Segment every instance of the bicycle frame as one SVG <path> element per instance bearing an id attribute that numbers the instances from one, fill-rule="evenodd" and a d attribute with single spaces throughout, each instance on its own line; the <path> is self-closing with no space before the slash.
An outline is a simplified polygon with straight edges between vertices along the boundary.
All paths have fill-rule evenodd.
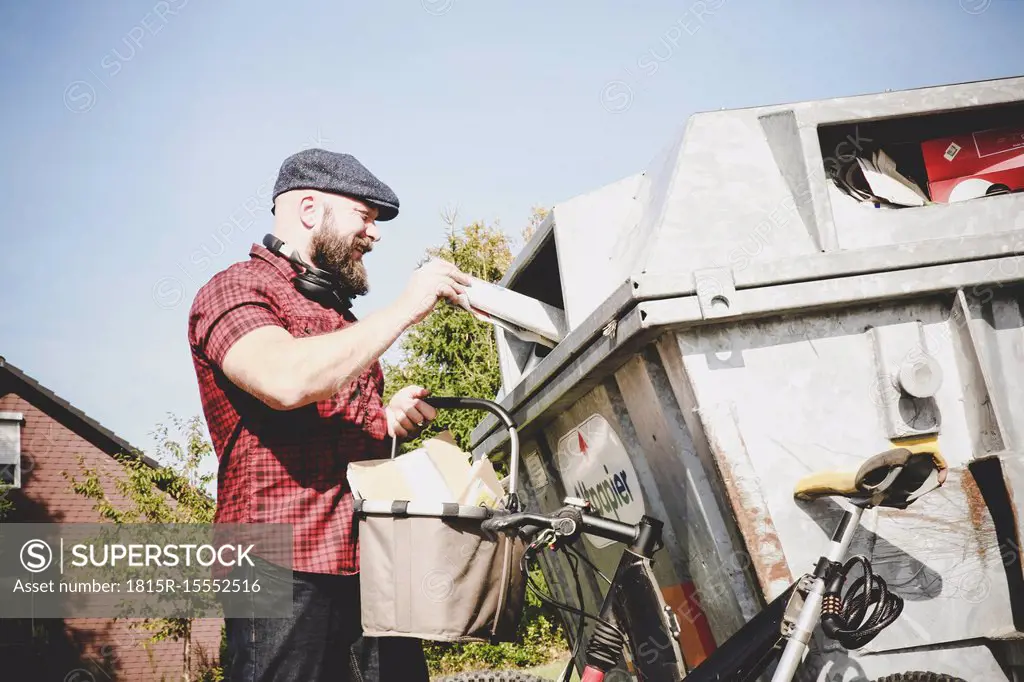
<path id="1" fill-rule="evenodd" d="M 771 682 L 791 682 L 806 654 L 811 638 L 821 616 L 822 599 L 832 566 L 846 556 L 863 512 L 862 508 L 855 506 L 845 512 L 832 537 L 828 552 L 819 559 L 809 581 L 797 580 L 720 646 L 702 663 L 685 674 L 685 682 L 746 682 L 755 680 L 778 662 Z M 660 522 L 645 516 L 638 526 L 642 529 L 656 523 L 654 533 L 640 533 L 640 539 L 624 551 L 605 597 L 600 614 L 602 619 L 614 622 L 626 636 L 636 675 L 641 682 L 668 682 L 678 680 L 685 666 L 678 644 L 678 628 L 674 627 L 660 596 L 649 564 L 660 536 Z M 794 595 L 798 591 L 804 595 L 804 601 L 796 616 L 787 618 Z M 599 682 L 603 676 L 595 668 L 584 670 L 583 682 Z"/>
<path id="2" fill-rule="evenodd" d="M 660 541 L 662 523 L 645 515 L 639 524 L 640 530 L 637 540 L 623 552 L 603 603 L 600 616 L 604 620 L 615 622 L 626 636 L 640 680 L 676 680 L 685 669 L 678 643 L 678 629 L 669 621 L 669 608 L 663 605 L 651 568 L 651 560 Z M 638 644 L 642 645 L 643 651 L 638 653 Z M 660 616 L 652 618 L 652 612 Z"/>

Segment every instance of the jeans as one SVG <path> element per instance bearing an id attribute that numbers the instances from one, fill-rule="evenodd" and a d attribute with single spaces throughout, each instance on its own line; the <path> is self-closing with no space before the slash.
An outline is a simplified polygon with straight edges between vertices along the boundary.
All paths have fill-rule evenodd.
<path id="1" fill-rule="evenodd" d="M 396 638 L 371 638 L 362 636 L 358 576 L 340 576 L 293 572 L 252 557 L 255 568 L 248 567 L 242 578 L 258 578 L 261 583 L 293 581 L 293 612 L 290 618 L 225 618 L 226 644 L 225 668 L 228 682 L 428 682 L 429 678 L 421 643 L 418 639 Z M 236 601 L 231 614 L 240 614 L 240 608 Z M 258 594 L 245 597 L 259 599 Z"/>

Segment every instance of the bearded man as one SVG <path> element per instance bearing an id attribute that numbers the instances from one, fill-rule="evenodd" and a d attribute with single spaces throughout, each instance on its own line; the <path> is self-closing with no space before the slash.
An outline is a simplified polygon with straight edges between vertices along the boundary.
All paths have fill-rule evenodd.
<path id="1" fill-rule="evenodd" d="M 396 194 L 352 156 L 314 148 L 293 155 L 283 162 L 273 193 L 274 232 L 249 250 L 249 258 L 214 275 L 197 294 L 190 311 L 188 334 L 204 412 L 218 460 L 217 524 L 290 524 L 293 534 L 291 567 L 283 567 L 264 557 L 249 556 L 254 565 L 236 568 L 232 578 L 282 587 L 292 594 L 290 615 L 264 619 L 255 607 L 244 617 L 236 617 L 238 604 L 254 605 L 260 594 L 232 595 L 236 613 L 226 615 L 226 655 L 223 661 L 232 681 L 314 682 L 330 680 L 428 680 L 420 641 L 409 638 L 362 638 L 358 587 L 359 553 L 352 526 L 352 495 L 345 476 L 348 462 L 389 456 L 389 438 L 410 438 L 436 416 L 422 387 L 408 386 L 383 405 L 383 375 L 378 359 L 408 327 L 424 319 L 442 297 L 454 301 L 470 283 L 468 277 L 446 261 L 431 261 L 417 269 L 396 301 L 358 321 L 351 312 L 351 299 L 370 290 L 364 259 L 382 235 L 377 223 L 395 219 L 400 205 Z"/>

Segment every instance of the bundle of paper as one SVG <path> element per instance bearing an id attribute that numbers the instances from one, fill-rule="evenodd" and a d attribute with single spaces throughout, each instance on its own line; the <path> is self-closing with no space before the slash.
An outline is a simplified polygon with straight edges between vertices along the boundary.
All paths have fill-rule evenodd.
<path id="1" fill-rule="evenodd" d="M 458 448 L 449 432 L 445 431 L 434 438 L 425 441 L 420 448 L 392 459 L 355 462 L 348 464 L 347 478 L 354 495 L 358 498 L 380 500 L 401 500 L 423 502 L 453 502 L 464 505 L 500 508 L 505 491 L 489 460 L 483 458 L 471 464 L 469 455 Z"/>
<path id="2" fill-rule="evenodd" d="M 552 348 L 563 339 L 566 333 L 566 323 L 563 311 L 533 298 L 471 276 L 472 285 L 459 297 L 459 305 L 478 319 L 490 323 L 523 340 L 543 345 Z"/>
<path id="3" fill-rule="evenodd" d="M 884 150 L 878 149 L 865 156 L 857 156 L 836 169 L 833 178 L 837 186 L 846 193 L 859 201 L 897 207 L 921 206 L 931 203 L 929 197 L 919 185 L 899 172 L 893 159 Z"/>

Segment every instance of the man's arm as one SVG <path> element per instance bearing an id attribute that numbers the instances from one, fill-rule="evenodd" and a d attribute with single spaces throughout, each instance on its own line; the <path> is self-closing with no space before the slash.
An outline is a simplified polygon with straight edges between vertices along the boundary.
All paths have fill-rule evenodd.
<path id="1" fill-rule="evenodd" d="M 234 343 L 225 355 L 222 369 L 231 381 L 274 409 L 288 410 L 329 398 L 360 374 L 392 345 L 406 327 L 407 316 L 396 306 L 392 305 L 347 328 L 314 337 L 296 338 L 282 327 L 264 326 L 251 331 Z"/>
<path id="2" fill-rule="evenodd" d="M 330 398 L 358 376 L 393 344 L 405 329 L 425 318 L 441 297 L 454 301 L 470 280 L 452 265 L 443 261 L 432 261 L 416 271 L 399 299 L 387 307 L 344 329 L 314 337 L 296 338 L 280 326 L 261 326 L 247 333 L 232 344 L 225 354 L 222 365 L 225 375 L 234 383 L 274 409 L 289 410 Z"/>

